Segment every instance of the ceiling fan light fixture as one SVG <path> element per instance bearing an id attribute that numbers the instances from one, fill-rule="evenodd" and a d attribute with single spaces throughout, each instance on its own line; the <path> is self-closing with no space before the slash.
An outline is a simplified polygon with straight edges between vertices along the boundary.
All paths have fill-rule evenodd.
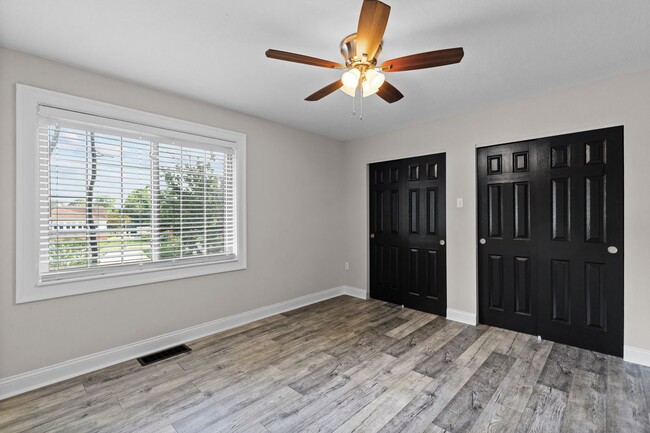
<path id="1" fill-rule="evenodd" d="M 375 92 L 381 87 L 385 80 L 385 75 L 380 72 L 374 69 L 368 69 L 365 74 L 365 83 L 368 83 L 369 88 Z"/>
<path id="2" fill-rule="evenodd" d="M 376 93 L 377 93 L 378 89 L 373 89 L 367 80 L 364 80 L 362 84 L 363 95 L 364 99 L 365 97 L 370 96 Z"/>
<path id="3" fill-rule="evenodd" d="M 355 96 L 356 90 L 357 87 L 350 87 L 343 85 L 345 86 L 340 87 L 340 90 L 350 96 L 353 97 Z"/>
<path id="4" fill-rule="evenodd" d="M 355 68 L 351 68 L 342 74 L 341 79 L 345 87 L 356 88 L 361 77 L 361 74 L 359 70 Z"/>

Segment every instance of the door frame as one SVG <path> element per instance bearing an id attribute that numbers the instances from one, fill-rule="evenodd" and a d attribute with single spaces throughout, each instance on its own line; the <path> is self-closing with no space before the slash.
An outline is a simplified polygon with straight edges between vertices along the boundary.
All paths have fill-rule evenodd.
<path id="1" fill-rule="evenodd" d="M 437 150 L 425 151 L 422 153 L 396 154 L 389 156 L 363 160 L 365 171 L 365 181 L 364 188 L 365 204 L 364 208 L 365 214 L 364 225 L 365 247 L 365 260 L 366 274 L 365 278 L 366 284 L 366 293 L 365 298 L 370 300 L 370 239 L 368 235 L 370 232 L 370 165 L 372 164 L 397 160 L 421 157 L 438 154 L 445 154 L 445 164 L 447 167 L 448 161 L 448 152 L 446 147 Z M 446 193 L 445 206 L 445 219 L 447 222 L 447 209 L 450 197 Z M 447 282 L 448 282 L 447 274 L 448 270 L 448 249 L 446 250 L 445 273 Z M 449 302 L 448 295 L 446 298 L 446 304 L 447 316 L 449 313 Z M 447 230 L 446 243 L 449 244 L 449 233 Z M 445 178 L 445 191 L 447 188 L 447 175 Z M 445 289 L 447 295 L 449 294 L 447 283 Z M 479 290 L 477 285 L 476 290 Z"/>

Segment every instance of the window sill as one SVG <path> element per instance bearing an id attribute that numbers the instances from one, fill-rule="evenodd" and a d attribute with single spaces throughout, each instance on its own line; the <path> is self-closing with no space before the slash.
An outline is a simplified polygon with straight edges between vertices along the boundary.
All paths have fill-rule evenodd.
<path id="1" fill-rule="evenodd" d="M 220 273 L 242 270 L 247 268 L 245 261 L 242 258 L 214 263 L 198 263 L 176 266 L 167 268 L 145 269 L 116 274 L 96 275 L 73 279 L 49 281 L 36 284 L 27 291 L 18 291 L 16 295 L 16 303 L 18 304 L 108 290 L 154 283 L 170 281 Z"/>

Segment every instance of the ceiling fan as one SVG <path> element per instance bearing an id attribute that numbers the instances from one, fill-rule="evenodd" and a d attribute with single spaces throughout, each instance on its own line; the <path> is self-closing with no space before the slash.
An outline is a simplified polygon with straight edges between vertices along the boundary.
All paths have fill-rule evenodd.
<path id="1" fill-rule="evenodd" d="M 375 93 L 390 104 L 403 98 L 402 93 L 385 80 L 383 72 L 388 73 L 436 67 L 460 62 L 464 54 L 463 48 L 454 48 L 420 53 L 385 61 L 377 67 L 377 59 L 382 49 L 382 41 L 391 7 L 378 0 L 364 0 L 359 19 L 357 32 L 345 37 L 340 44 L 340 49 L 345 61 L 345 65 L 335 62 L 289 52 L 270 49 L 266 51 L 266 57 L 315 66 L 345 70 L 340 79 L 326 86 L 307 97 L 306 101 L 317 101 L 339 89 L 352 96 L 356 95 L 357 89 L 361 89 L 361 94 L 365 97 Z"/>

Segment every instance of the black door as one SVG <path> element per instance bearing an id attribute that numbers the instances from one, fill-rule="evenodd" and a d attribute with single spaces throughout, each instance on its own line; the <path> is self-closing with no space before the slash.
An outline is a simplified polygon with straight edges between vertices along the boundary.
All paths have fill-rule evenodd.
<path id="1" fill-rule="evenodd" d="M 479 232 L 480 242 L 478 262 L 479 266 L 479 286 L 480 322 L 531 334 L 537 334 L 537 304 L 534 300 L 537 295 L 537 263 L 534 259 L 535 246 L 531 231 L 538 223 L 539 216 L 533 211 L 536 197 L 531 192 L 531 163 L 536 150 L 534 141 L 481 148 L 478 152 L 479 194 Z"/>
<path id="2" fill-rule="evenodd" d="M 546 339 L 619 356 L 623 351 L 623 127 L 617 127 L 484 148 L 477 150 L 479 226 L 479 312 L 480 322 L 541 336 Z"/>
<path id="3" fill-rule="evenodd" d="M 380 163 L 370 165 L 370 297 L 441 315 L 446 315 L 445 180 L 445 153 Z"/>
<path id="4" fill-rule="evenodd" d="M 370 165 L 370 201 L 369 206 L 370 238 L 370 297 L 401 305 L 401 276 L 405 258 L 404 248 L 405 242 L 405 218 L 403 214 L 406 209 L 402 184 L 405 177 L 401 160 Z"/>

